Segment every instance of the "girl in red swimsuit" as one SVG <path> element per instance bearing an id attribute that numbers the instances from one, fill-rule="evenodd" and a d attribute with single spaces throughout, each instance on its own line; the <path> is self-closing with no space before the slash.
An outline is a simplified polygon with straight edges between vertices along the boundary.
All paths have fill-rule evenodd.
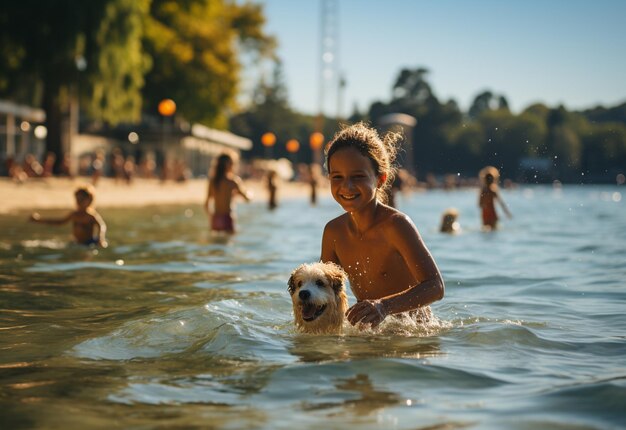
<path id="1" fill-rule="evenodd" d="M 482 222 L 484 229 L 491 230 L 497 228 L 498 217 L 495 207 L 495 201 L 497 200 L 505 213 L 510 219 L 512 216 L 498 192 L 497 181 L 499 177 L 499 171 L 494 167 L 488 166 L 483 168 L 479 174 L 482 184 L 479 197 L 479 207 L 481 208 Z"/>
<path id="2" fill-rule="evenodd" d="M 233 196 L 240 195 L 247 201 L 251 201 L 251 195 L 244 189 L 242 181 L 240 177 L 234 174 L 234 159 L 232 155 L 228 153 L 223 153 L 217 157 L 213 172 L 209 180 L 207 196 L 205 202 L 205 209 L 209 215 L 211 230 L 231 234 L 235 233 L 234 216 L 232 207 L 233 205 Z"/>

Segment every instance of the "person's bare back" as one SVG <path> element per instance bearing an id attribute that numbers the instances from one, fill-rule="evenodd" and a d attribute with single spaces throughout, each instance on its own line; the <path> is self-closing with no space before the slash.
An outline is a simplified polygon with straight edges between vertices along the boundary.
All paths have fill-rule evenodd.
<path id="1" fill-rule="evenodd" d="M 228 177 L 221 180 L 219 184 L 211 183 L 210 188 L 213 192 L 208 192 L 213 201 L 213 213 L 218 215 L 231 214 L 232 208 L 232 201 L 235 193 L 239 193 L 240 187 L 239 181 L 236 180 L 231 177 Z"/>
<path id="2" fill-rule="evenodd" d="M 251 197 L 243 187 L 241 179 L 232 172 L 234 163 L 232 157 L 228 154 L 221 154 L 216 161 L 215 170 L 209 181 L 207 195 L 204 206 L 210 220 L 211 230 L 225 232 L 231 234 L 235 232 L 235 226 L 233 213 L 233 199 L 236 194 L 241 195 L 246 201 L 250 201 Z"/>

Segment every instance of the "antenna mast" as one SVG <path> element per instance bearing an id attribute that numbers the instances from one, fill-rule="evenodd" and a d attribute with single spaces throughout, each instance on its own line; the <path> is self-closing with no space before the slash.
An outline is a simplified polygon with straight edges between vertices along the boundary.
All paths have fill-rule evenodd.
<path id="1" fill-rule="evenodd" d="M 318 115 L 316 123 L 316 131 L 323 132 L 323 126 L 324 118 L 328 111 L 328 104 L 334 100 L 338 100 L 336 110 L 336 116 L 340 116 L 340 92 L 342 91 L 344 83 L 339 73 L 339 55 L 338 30 L 339 26 L 338 17 L 338 12 L 339 0 L 321 0 L 320 31 L 320 46 L 318 87 Z M 337 99 L 332 96 L 338 94 Z"/>

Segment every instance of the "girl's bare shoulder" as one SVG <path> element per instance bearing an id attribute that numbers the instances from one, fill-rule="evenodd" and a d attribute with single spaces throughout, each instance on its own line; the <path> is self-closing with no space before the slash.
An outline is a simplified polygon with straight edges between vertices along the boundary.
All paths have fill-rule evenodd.
<path id="1" fill-rule="evenodd" d="M 380 222 L 381 226 L 385 232 L 391 233 L 396 232 L 402 233 L 403 231 L 412 230 L 416 230 L 416 226 L 408 215 L 394 208 L 388 207 L 383 216 Z"/>
<path id="2" fill-rule="evenodd" d="M 345 213 L 335 218 L 330 220 L 326 225 L 326 230 L 331 231 L 337 231 L 343 229 L 345 229 L 349 220 L 349 213 Z"/>

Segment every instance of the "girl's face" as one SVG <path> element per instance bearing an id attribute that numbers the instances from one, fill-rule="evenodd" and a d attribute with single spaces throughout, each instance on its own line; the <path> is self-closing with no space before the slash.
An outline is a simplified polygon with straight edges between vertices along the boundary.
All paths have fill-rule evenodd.
<path id="1" fill-rule="evenodd" d="M 376 188 L 382 184 L 382 178 L 378 177 L 374 170 L 372 161 L 357 150 L 349 147 L 340 149 L 332 155 L 329 161 L 329 176 L 332 196 L 342 207 L 346 212 L 354 212 L 363 208 L 376 199 Z"/>

